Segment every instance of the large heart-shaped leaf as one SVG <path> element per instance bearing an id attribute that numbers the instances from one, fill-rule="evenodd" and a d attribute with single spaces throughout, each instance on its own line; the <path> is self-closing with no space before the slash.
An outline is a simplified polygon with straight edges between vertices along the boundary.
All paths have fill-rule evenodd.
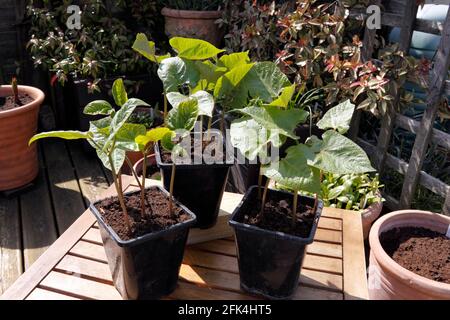
<path id="1" fill-rule="evenodd" d="M 270 164 L 261 168 L 263 174 L 283 186 L 295 191 L 304 191 L 312 193 L 321 193 L 320 184 L 320 170 L 317 169 L 308 165 L 308 160 L 314 159 L 314 154 L 308 146 L 301 144 L 288 148 L 286 157 L 279 161 Z"/>
<path id="2" fill-rule="evenodd" d="M 227 108 L 237 109 L 242 108 L 247 105 L 249 95 L 249 91 L 248 87 L 245 83 L 247 74 L 250 72 L 254 65 L 255 64 L 244 64 L 236 67 L 219 78 L 214 89 L 214 96 L 217 100 L 221 102 L 224 107 Z"/>
<path id="3" fill-rule="evenodd" d="M 216 57 L 219 54 L 225 51 L 217 48 L 213 45 L 208 42 L 203 40 L 197 39 L 179 37 L 175 37 L 170 39 L 170 44 L 175 51 L 177 52 L 179 57 L 191 60 L 204 60 Z"/>
<path id="4" fill-rule="evenodd" d="M 40 139 L 47 138 L 59 138 L 67 140 L 87 139 L 91 137 L 90 136 L 89 132 L 71 131 L 54 131 L 50 132 L 47 132 L 34 135 L 29 141 L 29 145 L 30 145 L 34 142 Z"/>
<path id="5" fill-rule="evenodd" d="M 287 77 L 274 62 L 261 62 L 255 64 L 251 71 L 247 76 L 245 81 L 245 85 L 248 89 L 249 93 L 251 97 L 258 97 L 266 103 L 270 103 L 282 93 L 282 89 L 292 85 Z"/>
<path id="6" fill-rule="evenodd" d="M 295 92 L 296 85 L 294 83 L 293 85 L 286 87 L 282 88 L 282 92 L 278 98 L 270 103 L 269 105 L 278 107 L 287 108 Z"/>
<path id="7" fill-rule="evenodd" d="M 135 140 L 141 151 L 145 151 L 147 147 L 150 143 L 154 143 L 160 141 L 168 134 L 173 132 L 170 129 L 162 127 L 163 128 L 155 128 L 143 134 L 136 137 Z"/>
<path id="8" fill-rule="evenodd" d="M 309 161 L 309 164 L 323 171 L 335 174 L 359 174 L 376 171 L 371 164 L 369 159 L 363 149 L 351 140 L 340 134 L 334 131 L 330 130 L 323 134 L 323 141 L 321 145 L 320 152 L 316 153 L 315 159 Z"/>
<path id="9" fill-rule="evenodd" d="M 251 117 L 253 119 L 266 129 L 273 131 L 278 131 L 278 134 L 294 139 L 298 138 L 294 135 L 294 130 L 298 124 L 303 122 L 308 118 L 308 113 L 303 110 L 295 109 L 283 110 L 273 106 L 257 107 L 253 106 L 238 110 L 240 112 Z"/>
<path id="10" fill-rule="evenodd" d="M 229 70 L 230 70 L 240 65 L 247 64 L 251 63 L 250 62 L 249 53 L 248 51 L 244 52 L 241 52 L 229 54 L 221 56 L 218 62 L 219 67 L 224 67 Z"/>
<path id="11" fill-rule="evenodd" d="M 125 123 L 116 134 L 116 140 L 115 147 L 120 148 L 126 151 L 136 151 L 134 152 L 140 151 L 139 145 L 136 142 L 136 138 L 146 134 L 146 127 L 143 125 L 137 124 Z"/>
<path id="12" fill-rule="evenodd" d="M 356 106 L 349 101 L 351 100 L 347 100 L 330 109 L 322 118 L 317 124 L 318 127 L 323 130 L 332 129 L 337 131 L 342 134 L 344 134 L 349 130 L 355 107 Z"/>
<path id="13" fill-rule="evenodd" d="M 103 151 L 108 147 L 110 142 L 111 142 L 115 139 L 116 135 L 122 127 L 128 120 L 134 111 L 138 106 L 149 106 L 147 103 L 139 99 L 133 98 L 127 101 L 121 108 L 120 110 L 116 112 L 111 122 L 110 127 L 110 133 L 105 143 Z"/>
<path id="14" fill-rule="evenodd" d="M 84 109 L 84 114 L 89 115 L 110 115 L 116 111 L 114 109 L 109 102 L 102 100 L 97 100 L 89 103 Z"/>
<path id="15" fill-rule="evenodd" d="M 119 106 L 123 106 L 128 100 L 128 96 L 125 88 L 124 83 L 122 78 L 118 78 L 120 79 L 115 80 L 112 87 L 112 94 L 116 104 Z"/>
<path id="16" fill-rule="evenodd" d="M 165 56 L 160 56 L 156 55 L 156 51 L 155 44 L 153 41 L 149 41 L 145 34 L 141 33 L 137 34 L 136 39 L 132 47 L 132 49 L 139 53 L 146 58 L 151 61 L 157 63 L 159 63 L 165 59 L 170 57 L 170 54 L 164 55 Z"/>
<path id="17" fill-rule="evenodd" d="M 194 88 L 194 92 L 200 90 L 214 90 L 216 84 L 219 78 L 225 74 L 229 70 L 225 67 L 219 67 L 211 62 L 212 61 L 206 60 L 208 61 L 195 61 L 195 66 L 199 73 L 201 79 L 198 83 L 196 88 Z"/>
<path id="18" fill-rule="evenodd" d="M 168 128 L 174 131 L 177 130 L 184 130 L 191 131 L 194 127 L 199 114 L 198 102 L 194 99 L 189 99 L 184 101 L 179 104 L 177 108 L 172 109 L 169 113 L 167 119 L 167 124 Z"/>
<path id="19" fill-rule="evenodd" d="M 159 77 L 163 83 L 165 92 L 178 92 L 180 86 L 187 83 L 193 88 L 199 80 L 199 74 L 193 62 L 184 60 L 179 57 L 172 57 L 166 59 L 162 61 L 157 72 Z"/>
<path id="20" fill-rule="evenodd" d="M 213 113 L 214 107 L 214 99 L 212 95 L 205 91 L 198 91 L 190 96 L 185 96 L 178 92 L 171 92 L 166 95 L 169 102 L 173 108 L 177 108 L 181 102 L 191 99 L 197 100 L 199 111 L 199 115 L 205 115 L 211 118 Z"/>
<path id="21" fill-rule="evenodd" d="M 277 132 L 271 132 L 254 120 L 247 117 L 245 118 L 239 119 L 233 122 L 230 127 L 230 140 L 233 147 L 237 148 L 244 157 L 252 161 L 258 158 L 264 163 L 265 159 L 268 155 L 268 148 L 270 144 L 274 146 L 279 147 L 283 142 Z"/>
<path id="22" fill-rule="evenodd" d="M 122 167 L 125 161 L 126 154 L 125 150 L 119 148 L 115 148 L 111 153 L 112 163 L 116 172 Z M 97 149 L 97 155 L 107 169 L 112 171 L 112 167 L 110 159 L 107 153 L 106 153 L 99 149 Z"/>

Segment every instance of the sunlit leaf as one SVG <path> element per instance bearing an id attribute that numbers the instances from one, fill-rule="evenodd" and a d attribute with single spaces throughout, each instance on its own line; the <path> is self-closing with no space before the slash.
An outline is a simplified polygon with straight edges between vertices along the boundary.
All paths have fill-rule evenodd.
<path id="1" fill-rule="evenodd" d="M 217 48 L 213 45 L 208 42 L 203 40 L 197 39 L 178 37 L 174 37 L 170 39 L 170 44 L 177 53 L 179 57 L 191 60 L 204 60 L 212 58 L 225 51 Z"/>
<path id="2" fill-rule="evenodd" d="M 127 92 L 126 91 L 123 80 L 124 79 L 120 78 L 116 80 L 115 80 L 112 87 L 112 94 L 116 104 L 119 106 L 123 106 L 128 100 Z"/>
<path id="3" fill-rule="evenodd" d="M 349 130 L 351 122 L 355 108 L 355 105 L 350 102 L 350 100 L 346 100 L 346 101 L 330 109 L 322 118 L 317 124 L 318 127 L 323 130 L 332 129 L 337 131 L 342 134 L 344 134 Z"/>
<path id="4" fill-rule="evenodd" d="M 109 102 L 102 100 L 95 100 L 97 101 L 90 102 L 84 109 L 83 113 L 87 115 L 111 115 L 115 111 L 114 109 Z"/>

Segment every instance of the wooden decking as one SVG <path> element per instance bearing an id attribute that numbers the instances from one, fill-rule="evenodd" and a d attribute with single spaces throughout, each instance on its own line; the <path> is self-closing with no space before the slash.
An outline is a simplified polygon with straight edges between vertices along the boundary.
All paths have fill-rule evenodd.
<path id="1" fill-rule="evenodd" d="M 1 299 L 121 299 L 120 295 L 114 287 L 97 224 L 91 212 L 87 211 L 40 257 L 37 262 L 5 292 Z M 300 278 L 300 286 L 293 299 L 367 299 L 368 295 L 366 278 L 361 217 L 353 212 L 326 208 L 322 215 L 314 242 L 308 248 Z M 177 289 L 168 299 L 253 299 L 258 298 L 240 291 L 238 269 L 234 239 L 228 236 L 214 241 L 204 242 L 204 235 L 210 236 L 211 230 L 193 230 L 190 234 L 189 241 L 190 245 L 186 250 Z M 221 217 L 228 216 L 238 204 L 243 196 L 234 194 L 225 193 L 221 208 Z M 225 220 L 220 220 L 218 225 L 229 230 L 222 234 L 233 234 Z M 124 183 L 125 188 L 136 188 L 132 184 L 128 186 Z M 111 187 L 107 192 L 114 192 Z"/>
<path id="2" fill-rule="evenodd" d="M 48 140 L 40 142 L 39 153 L 41 171 L 33 188 L 14 197 L 7 198 L 0 194 L 0 295 L 26 270 L 30 267 L 43 252 L 84 212 L 89 202 L 109 187 L 111 181 L 109 175 L 96 158 L 86 156 L 79 143 L 68 143 L 58 140 Z"/>

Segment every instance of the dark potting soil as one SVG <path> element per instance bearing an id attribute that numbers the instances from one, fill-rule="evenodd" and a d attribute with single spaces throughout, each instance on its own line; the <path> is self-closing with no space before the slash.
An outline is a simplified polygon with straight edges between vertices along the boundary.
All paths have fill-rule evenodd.
<path id="1" fill-rule="evenodd" d="M 190 152 L 192 164 L 194 161 L 194 159 L 203 159 L 203 155 L 207 147 L 214 143 L 216 143 L 215 137 L 211 137 L 211 141 L 202 141 L 201 155 L 200 153 L 199 155 L 199 148 L 197 148 L 193 145 L 192 144 Z M 163 151 L 161 158 L 162 162 L 167 164 L 171 164 L 172 160 L 171 153 L 166 151 Z M 219 149 L 223 154 L 222 161 L 226 162 L 225 161 L 226 159 L 226 155 L 223 144 Z M 211 151 L 213 151 L 209 154 L 213 157 L 214 157 L 216 156 L 214 147 L 213 149 L 211 145 Z M 164 150 L 161 148 L 160 146 L 160 150 Z"/>
<path id="2" fill-rule="evenodd" d="M 13 110 L 11 109 L 17 108 L 30 103 L 33 101 L 33 98 L 27 94 L 19 94 L 19 98 L 20 104 L 16 103 L 14 97 L 15 96 L 1 97 L 0 98 L 0 111 Z"/>
<path id="3" fill-rule="evenodd" d="M 262 201 L 258 199 L 257 193 L 251 200 L 247 202 L 248 206 L 241 209 L 249 213 L 244 216 L 244 223 L 253 225 L 266 230 L 280 232 L 304 238 L 308 238 L 312 228 L 315 216 L 314 208 L 310 206 L 301 203 L 300 198 L 297 207 L 297 212 L 295 218 L 295 225 L 292 213 L 293 199 L 279 198 L 271 198 L 269 194 L 267 196 L 267 200 L 265 204 L 263 213 L 261 215 L 261 205 Z"/>
<path id="4" fill-rule="evenodd" d="M 145 217 L 141 216 L 141 208 L 140 193 L 136 193 L 131 195 L 125 196 L 125 203 L 130 217 L 131 229 L 131 235 L 127 231 L 125 217 L 122 210 L 117 196 L 106 199 L 96 204 L 96 207 L 103 217 L 105 222 L 115 231 L 120 238 L 125 241 L 154 232 L 164 230 L 176 224 L 189 220 L 190 216 L 179 207 L 174 204 L 171 212 L 169 212 L 169 200 L 167 196 L 157 188 L 151 188 L 146 190 L 145 197 L 147 203 L 146 208 Z"/>
<path id="5" fill-rule="evenodd" d="M 437 281 L 450 284 L 450 239 L 443 234 L 423 228 L 405 227 L 393 229 L 385 232 L 380 235 L 380 241 L 383 248 L 391 258 L 403 267 L 421 276 Z"/>

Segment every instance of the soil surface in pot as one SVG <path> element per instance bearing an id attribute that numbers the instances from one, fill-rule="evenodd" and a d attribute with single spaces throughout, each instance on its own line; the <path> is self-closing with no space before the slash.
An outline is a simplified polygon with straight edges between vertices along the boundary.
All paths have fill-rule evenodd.
<path id="1" fill-rule="evenodd" d="M 146 178 L 154 180 L 161 180 L 161 175 L 160 170 L 158 167 L 154 166 L 149 166 L 151 167 L 147 167 L 146 174 Z"/>
<path id="2" fill-rule="evenodd" d="M 19 98 L 20 104 L 16 103 L 14 97 L 15 96 L 1 97 L 0 98 L 0 111 L 4 111 L 14 109 L 30 103 L 33 101 L 33 98 L 27 94 L 19 94 Z"/>
<path id="3" fill-rule="evenodd" d="M 279 197 L 267 195 L 267 200 L 265 204 L 263 213 L 261 215 L 261 207 L 262 201 L 258 199 L 258 196 L 256 192 L 256 196 L 254 196 L 247 202 L 248 206 L 242 209 L 249 213 L 244 216 L 244 223 L 256 226 L 265 230 L 281 232 L 292 235 L 304 238 L 308 238 L 312 228 L 315 216 L 314 208 L 307 205 L 302 204 L 299 196 L 299 202 L 297 206 L 297 212 L 295 218 L 295 224 L 293 217 L 293 199 L 287 199 L 284 197 Z"/>
<path id="4" fill-rule="evenodd" d="M 202 148 L 197 147 L 196 149 L 192 142 L 190 152 L 192 164 L 194 161 L 194 159 L 203 159 L 203 155 L 212 156 L 213 160 L 216 159 L 216 150 L 222 153 L 217 155 L 218 160 L 222 155 L 221 160 L 225 162 L 226 158 L 226 154 L 224 151 L 224 146 L 222 145 L 219 147 L 215 147 L 216 141 L 215 137 L 211 137 L 211 141 L 202 141 Z M 163 163 L 170 164 L 172 163 L 171 153 L 164 150 L 163 154 L 161 156 Z M 208 148 L 208 151 L 204 151 Z M 160 150 L 162 149 L 160 146 Z M 200 152 L 201 149 L 201 154 Z"/>
<path id="5" fill-rule="evenodd" d="M 450 284 L 450 239 L 440 233 L 423 228 L 404 227 L 400 228 L 395 228 L 385 232 L 380 235 L 380 241 L 383 248 L 392 259 L 403 267 L 419 275 L 432 280 Z"/>
<path id="6" fill-rule="evenodd" d="M 113 229 L 122 240 L 126 241 L 151 233 L 167 229 L 172 226 L 190 219 L 190 216 L 181 208 L 174 204 L 171 212 L 169 212 L 169 198 L 157 188 L 151 188 L 146 190 L 145 197 L 147 205 L 144 217 L 141 214 L 141 204 L 140 193 L 137 193 L 125 196 L 125 203 L 130 217 L 131 229 L 131 235 L 127 231 L 125 217 L 122 210 L 117 196 L 103 200 L 95 205 L 103 217 L 105 222 Z"/>

